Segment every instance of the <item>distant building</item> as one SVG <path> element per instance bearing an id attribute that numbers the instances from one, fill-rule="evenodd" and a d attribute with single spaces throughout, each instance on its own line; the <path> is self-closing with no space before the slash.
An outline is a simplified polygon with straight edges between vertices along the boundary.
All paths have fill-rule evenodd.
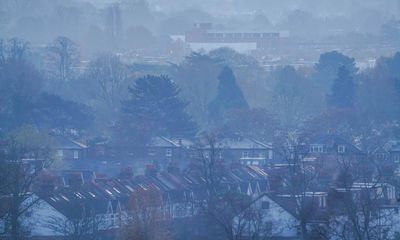
<path id="1" fill-rule="evenodd" d="M 260 239 L 298 239 L 298 230 L 297 232 L 298 221 L 295 215 L 284 207 L 281 203 L 276 201 L 270 194 L 264 193 L 256 199 L 243 211 L 236 216 L 233 221 L 233 226 L 234 232 L 238 235 L 242 235 L 237 237 L 241 239 L 252 239 L 255 235 Z"/>
<path id="2" fill-rule="evenodd" d="M 208 52 L 212 50 L 224 47 L 231 48 L 238 52 L 245 53 L 258 49 L 267 49 L 275 46 L 279 44 L 285 44 L 289 37 L 289 32 L 287 31 L 264 32 L 260 31 L 229 31 L 212 29 L 212 23 L 198 23 L 200 24 L 195 24 L 193 29 L 186 31 L 184 37 L 173 36 L 174 39 L 184 40 L 193 51 L 204 51 Z"/>
<path id="3" fill-rule="evenodd" d="M 326 134 L 315 138 L 311 139 L 306 150 L 307 153 L 314 156 L 319 155 L 335 155 L 339 154 L 344 155 L 359 155 L 363 152 L 351 143 L 336 135 L 332 134 Z"/>
<path id="4" fill-rule="evenodd" d="M 243 165 L 247 165 L 262 166 L 272 161 L 274 156 L 272 146 L 268 144 L 252 139 L 240 137 L 235 137 L 233 138 L 224 138 L 218 141 L 215 146 L 217 151 L 217 158 L 234 163 L 239 163 Z"/>
<path id="5" fill-rule="evenodd" d="M 159 136 L 161 137 L 153 137 L 150 142 L 146 147 L 146 157 L 149 161 L 158 163 L 159 164 L 165 166 L 172 161 L 180 163 L 185 162 L 189 162 L 190 154 L 193 146 L 193 142 L 187 139 L 179 138 L 170 138 Z"/>
<path id="6" fill-rule="evenodd" d="M 101 239 L 115 239 L 102 237 L 116 236 L 116 230 L 125 224 L 131 214 L 136 214 L 132 209 L 133 200 L 145 196 L 159 197 L 160 201 L 153 207 L 159 211 L 162 220 L 173 221 L 181 219 L 189 219 L 199 213 L 200 207 L 199 203 L 203 203 L 208 196 L 205 179 L 193 172 L 170 172 L 166 171 L 158 172 L 149 172 L 145 175 L 133 176 L 119 179 L 113 178 L 102 178 L 90 171 L 62 171 L 48 174 L 52 177 L 37 183 L 46 187 L 37 186 L 35 192 L 27 201 L 34 201 L 38 203 L 28 210 L 27 217 L 22 224 L 29 228 L 26 239 L 64 239 L 72 234 L 77 230 L 89 235 L 95 231 Z M 239 193 L 245 194 L 252 199 L 256 199 L 263 193 L 269 191 L 268 176 L 260 167 L 238 166 L 229 171 L 225 171 L 221 187 L 228 189 L 233 189 Z M 7 199 L 0 196 L 0 237 L 9 236 L 10 229 L 8 223 L 7 214 L 9 210 Z"/>
<path id="7" fill-rule="evenodd" d="M 61 159 L 62 160 L 80 160 L 85 158 L 86 157 L 87 149 L 88 147 L 84 144 L 74 140 L 61 136 L 55 136 L 54 138 L 56 146 L 55 148 L 57 157 Z"/>
<path id="8" fill-rule="evenodd" d="M 374 152 L 378 160 L 379 158 L 381 161 L 388 160 L 392 163 L 396 164 L 400 164 L 400 140 L 390 140 L 382 147 L 378 147 Z"/>

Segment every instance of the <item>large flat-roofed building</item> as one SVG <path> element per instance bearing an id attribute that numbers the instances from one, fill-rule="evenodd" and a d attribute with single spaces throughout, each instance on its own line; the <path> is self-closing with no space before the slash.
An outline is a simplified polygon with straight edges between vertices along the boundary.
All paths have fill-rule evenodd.
<path id="1" fill-rule="evenodd" d="M 212 29 L 212 25 L 208 23 L 204 23 L 202 24 L 195 24 L 193 29 L 185 32 L 185 41 L 193 51 L 198 51 L 203 50 L 207 52 L 222 47 L 228 47 L 240 52 L 249 52 L 258 49 L 267 49 L 271 47 L 286 43 L 289 37 L 289 32 L 287 31 L 266 32 L 258 31 L 234 31 L 218 30 Z"/>

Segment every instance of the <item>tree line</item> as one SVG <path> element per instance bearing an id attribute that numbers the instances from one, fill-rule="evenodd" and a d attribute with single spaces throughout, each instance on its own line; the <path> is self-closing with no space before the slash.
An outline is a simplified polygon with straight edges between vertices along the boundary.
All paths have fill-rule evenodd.
<path id="1" fill-rule="evenodd" d="M 306 129 L 312 126 L 325 126 L 334 131 L 356 135 L 372 126 L 388 134 L 395 135 L 396 125 L 400 112 L 397 102 L 400 97 L 400 53 L 378 59 L 374 67 L 361 71 L 356 66 L 355 59 L 335 51 L 322 54 L 313 68 L 285 66 L 268 69 L 262 68 L 253 58 L 235 52 L 229 49 L 217 49 L 208 54 L 192 53 L 179 64 L 170 64 L 162 67 L 154 65 L 126 64 L 117 54 L 105 53 L 99 54 L 88 62 L 79 60 L 79 46 L 66 37 L 58 37 L 37 55 L 29 47 L 29 43 L 18 39 L 0 41 L 0 57 L 1 107 L 0 112 L 1 132 L 4 136 L 13 129 L 29 124 L 42 129 L 64 132 L 73 129 L 87 136 L 113 138 L 123 145 L 146 141 L 138 141 L 158 135 L 193 138 L 200 131 L 214 131 L 225 135 L 236 134 L 268 141 L 282 129 Z"/>

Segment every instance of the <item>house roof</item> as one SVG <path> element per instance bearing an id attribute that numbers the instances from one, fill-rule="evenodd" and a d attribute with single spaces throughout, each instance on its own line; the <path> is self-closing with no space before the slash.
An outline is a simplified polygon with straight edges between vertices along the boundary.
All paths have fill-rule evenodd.
<path id="1" fill-rule="evenodd" d="M 125 179 L 107 178 L 97 178 L 93 172 L 63 171 L 57 173 L 67 179 L 69 175 L 73 175 L 78 184 L 64 185 L 56 187 L 52 193 L 46 192 L 38 193 L 38 195 L 64 215 L 68 217 L 74 217 L 86 210 L 93 210 L 97 213 L 105 213 L 111 204 L 114 212 L 116 209 L 116 203 L 121 204 L 123 208 L 128 206 L 132 196 L 136 193 L 142 194 L 149 191 L 159 194 L 163 199 L 169 203 L 179 203 L 187 201 L 191 199 L 202 201 L 208 196 L 204 178 L 195 172 L 170 172 L 164 171 L 147 175 L 140 175 Z M 269 185 L 266 172 L 260 168 L 255 166 L 243 166 L 239 165 L 226 170 L 221 178 L 222 182 L 220 187 L 224 189 L 236 189 L 240 192 L 245 193 L 260 193 L 269 190 Z M 71 208 L 78 209 L 70 212 Z"/>
<path id="2" fill-rule="evenodd" d="M 80 189 L 75 189 L 67 187 L 58 189 L 50 194 L 39 194 L 39 196 L 58 211 L 65 216 L 69 218 L 77 218 L 81 217 L 85 213 L 93 212 L 96 214 L 103 214 L 107 212 L 107 207 L 110 200 L 105 197 L 102 193 L 91 184 L 89 184 L 84 187 Z"/>
<path id="3" fill-rule="evenodd" d="M 247 138 L 226 138 L 219 140 L 216 145 L 216 147 L 224 149 L 224 148 L 233 149 L 270 149 L 272 148 L 270 144 L 266 144 L 256 140 Z"/>
<path id="4" fill-rule="evenodd" d="M 400 152 L 400 140 L 392 140 L 388 141 L 385 145 L 384 148 L 386 151 L 395 152 Z"/>
<path id="5" fill-rule="evenodd" d="M 185 147 L 189 147 L 193 145 L 193 142 L 187 139 L 181 138 L 169 138 L 161 136 L 157 137 L 153 137 L 150 141 L 149 147 L 167 147 L 171 148 Z"/>
<path id="6" fill-rule="evenodd" d="M 320 192 L 314 193 L 310 192 L 305 194 L 304 201 L 305 205 L 303 214 L 304 219 L 308 219 L 308 223 L 317 222 L 322 222 L 326 221 L 328 216 L 326 208 L 321 208 L 317 206 L 318 202 L 316 198 L 321 197 L 327 197 L 327 192 Z M 282 194 L 264 193 L 276 203 L 283 208 L 293 216 L 299 219 L 299 216 L 296 202 L 298 198 L 290 194 Z"/>
<path id="7" fill-rule="evenodd" d="M 87 148 L 88 147 L 84 144 L 74 140 L 61 136 L 53 136 L 54 141 L 55 139 L 56 147 L 57 149 L 70 150 L 82 150 Z"/>
<path id="8" fill-rule="evenodd" d="M 337 135 L 331 134 L 324 134 L 326 135 L 321 135 L 310 140 L 309 144 L 311 145 L 316 144 L 321 144 L 325 145 L 328 149 L 328 150 L 332 150 L 337 151 L 336 148 L 337 146 L 342 145 L 346 146 L 346 152 L 359 153 L 361 153 L 361 150 L 355 146 L 355 145 L 348 141 Z"/>

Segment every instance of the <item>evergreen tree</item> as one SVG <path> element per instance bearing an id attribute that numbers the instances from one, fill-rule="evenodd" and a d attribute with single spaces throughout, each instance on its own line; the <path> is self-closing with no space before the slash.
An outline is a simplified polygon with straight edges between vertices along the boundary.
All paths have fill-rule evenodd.
<path id="1" fill-rule="evenodd" d="M 350 73 L 352 75 L 356 74 L 358 70 L 355 63 L 355 59 L 347 56 L 341 53 L 336 51 L 331 51 L 333 52 L 329 52 L 321 54 L 318 62 L 315 66 L 315 72 L 313 78 L 320 87 L 322 91 L 326 94 L 328 94 L 331 87 L 334 81 L 338 74 L 339 70 L 342 66 L 346 67 L 346 68 Z"/>
<path id="2" fill-rule="evenodd" d="M 219 81 L 218 89 L 216 98 L 209 104 L 209 115 L 212 120 L 216 121 L 220 121 L 224 117 L 226 113 L 233 110 L 244 109 L 248 109 L 249 107 L 247 102 L 240 88 L 236 83 L 236 79 L 230 67 L 225 66 L 222 70 L 218 77 Z"/>
<path id="3" fill-rule="evenodd" d="M 154 136 L 159 135 L 177 137 L 190 137 L 194 135 L 196 131 L 196 125 L 185 111 L 186 105 L 179 97 L 179 88 L 166 76 L 153 76 L 150 75 L 137 79 L 132 87 L 129 87 L 130 99 L 122 103 L 124 118 L 124 122 L 131 124 L 131 126 L 135 126 L 136 131 L 140 130 L 145 131 L 142 136 Z M 143 127 L 138 128 L 138 126 L 144 126 Z"/>
<path id="4" fill-rule="evenodd" d="M 339 69 L 337 78 L 334 81 L 332 88 L 332 92 L 328 97 L 327 102 L 329 107 L 334 108 L 352 108 L 354 103 L 354 90 L 355 92 L 354 86 L 353 77 L 346 67 L 343 66 L 339 68 Z"/>
<path id="5" fill-rule="evenodd" d="M 56 95 L 44 92 L 43 94 L 42 92 L 33 106 L 33 117 L 36 124 L 41 127 L 52 129 L 64 130 L 69 128 L 82 130 L 88 128 L 94 121 L 94 117 L 91 110 L 88 106 L 64 99 Z"/>

